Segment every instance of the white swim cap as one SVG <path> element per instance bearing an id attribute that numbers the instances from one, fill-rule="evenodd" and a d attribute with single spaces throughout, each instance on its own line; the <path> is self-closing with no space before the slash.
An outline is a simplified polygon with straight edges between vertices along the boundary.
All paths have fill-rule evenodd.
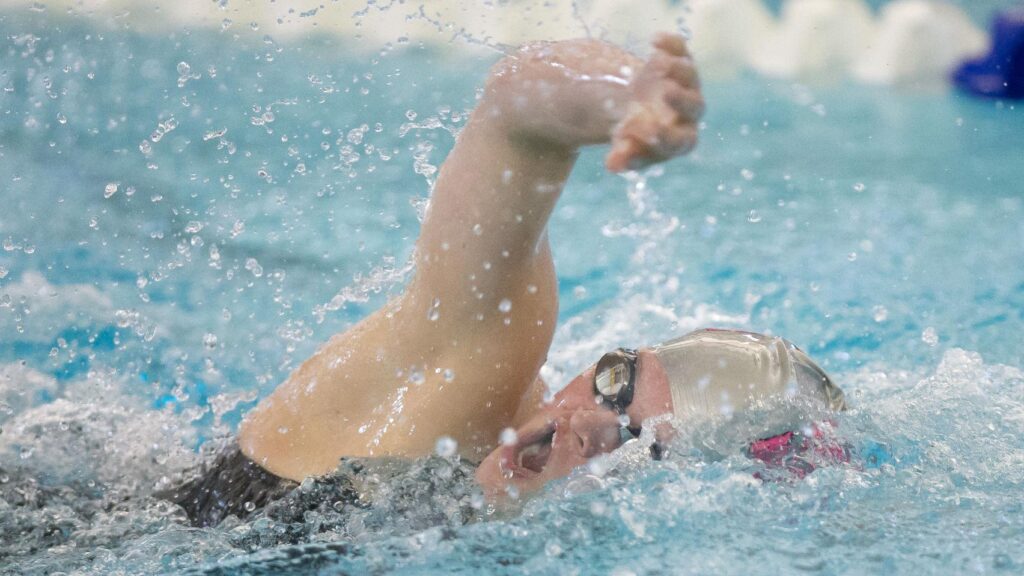
<path id="1" fill-rule="evenodd" d="M 734 413 L 787 402 L 828 410 L 844 410 L 845 406 L 843 393 L 813 361 L 793 344 L 779 337 L 729 330 L 703 329 L 652 348 L 667 374 L 675 417 L 683 421 L 701 418 L 730 416 Z"/>

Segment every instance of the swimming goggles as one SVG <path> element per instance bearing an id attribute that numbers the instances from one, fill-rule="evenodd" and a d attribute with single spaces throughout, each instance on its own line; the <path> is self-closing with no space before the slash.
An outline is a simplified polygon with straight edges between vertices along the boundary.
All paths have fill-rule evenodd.
<path id="1" fill-rule="evenodd" d="M 625 410 L 633 400 L 636 375 L 637 350 L 620 348 L 604 355 L 596 365 L 593 382 L 595 395 L 600 398 L 601 404 L 620 415 L 625 413 Z"/>

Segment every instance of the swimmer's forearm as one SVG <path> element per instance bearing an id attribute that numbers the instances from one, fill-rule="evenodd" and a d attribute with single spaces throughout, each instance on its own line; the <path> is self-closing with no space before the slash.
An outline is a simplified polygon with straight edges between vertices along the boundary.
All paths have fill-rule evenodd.
<path id="1" fill-rule="evenodd" d="M 595 40 L 585 39 L 530 45 L 505 58 L 494 67 L 477 113 L 488 121 L 502 126 L 512 138 L 529 146 L 546 145 L 560 146 L 573 150 L 581 146 L 608 142 L 613 128 L 621 119 L 631 94 L 630 83 L 634 74 L 643 63 L 640 59 L 615 46 Z"/>
<path id="2" fill-rule="evenodd" d="M 441 170 L 418 246 L 418 280 L 466 305 L 448 306 L 450 312 L 474 315 L 495 309 L 501 300 L 531 284 L 538 289 L 533 268 L 550 264 L 536 261 L 546 226 L 573 166 L 579 146 L 607 142 L 624 113 L 631 91 L 628 78 L 641 63 L 635 56 L 609 44 L 589 39 L 531 45 L 500 61 L 492 71 L 482 99 Z"/>

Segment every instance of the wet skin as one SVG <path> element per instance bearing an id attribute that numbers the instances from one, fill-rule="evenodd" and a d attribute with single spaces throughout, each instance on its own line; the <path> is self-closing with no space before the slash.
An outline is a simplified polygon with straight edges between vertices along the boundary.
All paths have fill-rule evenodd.
<path id="1" fill-rule="evenodd" d="M 589 368 L 575 378 L 533 417 L 517 429 L 515 442 L 495 449 L 483 460 L 476 473 L 477 480 L 489 497 L 500 500 L 511 492 L 526 493 L 540 489 L 549 481 L 566 476 L 595 456 L 613 451 L 622 444 L 622 429 L 628 416 L 628 428 L 639 429 L 649 419 L 673 412 L 667 376 L 655 354 L 648 349 L 640 349 L 638 356 L 634 396 L 622 417 L 596 400 L 593 382 L 595 365 Z M 666 440 L 671 428 L 666 424 L 656 432 L 660 440 Z"/>

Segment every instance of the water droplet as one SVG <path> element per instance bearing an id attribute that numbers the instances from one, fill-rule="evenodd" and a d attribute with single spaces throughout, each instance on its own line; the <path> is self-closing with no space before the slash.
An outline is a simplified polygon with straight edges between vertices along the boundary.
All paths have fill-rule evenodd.
<path id="1" fill-rule="evenodd" d="M 865 184 L 860 182 L 858 182 L 853 185 L 853 189 L 857 192 L 863 192 L 866 188 Z"/>
<path id="2" fill-rule="evenodd" d="M 442 458 L 450 458 L 456 454 L 458 446 L 457 442 L 449 436 L 440 436 L 435 443 L 435 453 Z"/>
<path id="3" fill-rule="evenodd" d="M 538 290 L 537 286 L 531 284 L 527 286 L 527 292 L 530 294 L 535 294 L 539 291 Z"/>
<path id="4" fill-rule="evenodd" d="M 855 252 L 850 252 L 847 256 L 847 260 L 851 262 L 855 262 L 858 258 L 858 254 Z"/>
<path id="5" fill-rule="evenodd" d="M 874 321 L 878 323 L 885 322 L 888 318 L 889 313 L 886 307 L 881 305 L 878 305 L 873 308 L 873 317 Z"/>
<path id="6" fill-rule="evenodd" d="M 752 181 L 756 176 L 754 172 L 745 168 L 741 170 L 741 175 L 744 180 L 748 181 Z"/>
<path id="7" fill-rule="evenodd" d="M 512 303 L 508 298 L 501 300 L 498 307 L 499 311 L 503 313 L 509 313 L 512 308 Z"/>
<path id="8" fill-rule="evenodd" d="M 502 446 L 510 446 L 515 445 L 518 441 L 518 436 L 516 431 L 512 428 L 505 428 L 500 434 L 499 441 Z"/>
<path id="9" fill-rule="evenodd" d="M 59 124 L 64 125 L 67 123 L 67 117 L 61 112 L 60 111 L 57 115 L 57 120 Z"/>
<path id="10" fill-rule="evenodd" d="M 246 511 L 251 513 L 251 512 L 255 511 L 256 507 L 254 503 L 250 501 L 246 501 L 243 506 Z"/>
<path id="11" fill-rule="evenodd" d="M 445 382 L 449 383 L 453 381 L 455 377 L 455 372 L 451 368 L 443 370 L 443 377 Z"/>
<path id="12" fill-rule="evenodd" d="M 440 298 L 434 298 L 431 306 L 428 310 L 427 317 L 430 322 L 435 322 L 439 319 L 440 315 L 439 309 L 440 303 Z"/>
<path id="13" fill-rule="evenodd" d="M 479 236 L 481 236 L 483 232 L 483 227 L 479 224 L 475 224 L 472 229 L 474 235 Z"/>
<path id="14" fill-rule="evenodd" d="M 762 217 L 757 211 L 752 209 L 748 214 L 747 221 L 750 223 L 758 223 L 762 221 Z"/>
<path id="15" fill-rule="evenodd" d="M 108 183 L 104 189 L 104 198 L 108 199 L 114 195 L 118 190 L 118 183 Z"/>
<path id="16" fill-rule="evenodd" d="M 425 381 L 425 376 L 423 372 L 419 370 L 415 369 L 409 372 L 407 380 L 411 383 L 418 386 L 423 384 Z"/>
<path id="17" fill-rule="evenodd" d="M 921 340 L 926 344 L 933 347 L 937 345 L 939 341 L 939 337 L 934 327 L 928 327 L 921 333 Z"/>

